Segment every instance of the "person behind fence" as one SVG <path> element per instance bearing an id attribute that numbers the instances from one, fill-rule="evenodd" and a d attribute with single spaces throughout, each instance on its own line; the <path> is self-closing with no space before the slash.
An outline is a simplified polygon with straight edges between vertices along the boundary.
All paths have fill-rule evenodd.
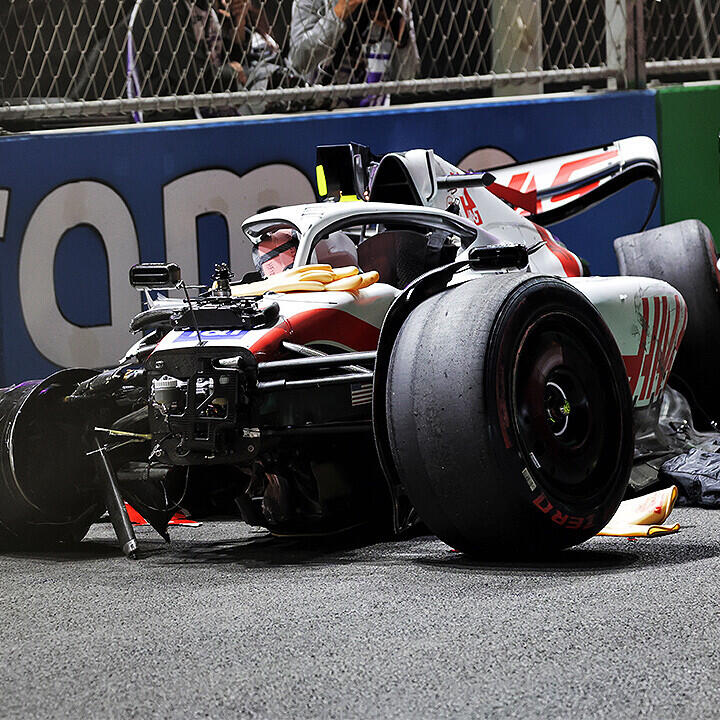
<path id="1" fill-rule="evenodd" d="M 273 37 L 265 15 L 254 0 L 156 0 L 136 4 L 137 10 L 128 29 L 128 95 L 135 98 L 144 95 L 158 96 L 251 90 L 264 91 L 280 87 L 295 87 L 306 83 L 285 61 Z M 238 106 L 203 108 L 195 113 L 203 116 L 249 114 L 286 109 L 284 104 L 272 104 L 262 97 Z M 136 119 L 143 119 L 138 112 Z"/>
<path id="2" fill-rule="evenodd" d="M 338 85 L 412 79 L 416 75 L 420 61 L 417 47 L 410 0 L 293 0 L 289 57 L 290 64 L 309 82 L 326 85 Z M 351 99 L 342 104 L 359 105 L 389 105 L 389 95 L 375 95 L 359 99 Z"/>
<path id="3" fill-rule="evenodd" d="M 228 62 L 222 46 L 220 21 L 209 0 L 157 0 L 141 2 L 137 0 L 127 26 L 126 67 L 128 81 L 127 90 L 128 97 L 161 97 L 235 91 L 243 86 L 245 78 L 240 63 Z M 136 121 L 144 120 L 143 113 L 134 113 Z"/>
<path id="4" fill-rule="evenodd" d="M 211 0 L 210 10 L 219 21 L 215 32 L 211 27 L 212 23 L 204 24 L 196 34 L 203 34 L 209 45 L 216 48 L 212 55 L 216 65 L 228 64 L 236 70 L 239 85 L 250 91 L 264 91 L 305 85 L 303 78 L 294 71 L 283 57 L 279 46 L 273 37 L 271 28 L 262 5 L 256 0 Z M 285 110 L 287 103 L 272 102 L 264 98 L 258 98 L 240 105 L 236 110 L 239 114 L 254 114 Z M 203 0 L 195 0 L 196 5 Z"/>
<path id="5" fill-rule="evenodd" d="M 245 64 L 245 69 L 249 71 L 251 64 L 266 55 L 280 53 L 279 45 L 273 36 L 271 27 L 264 9 L 256 0 L 214 0 L 214 6 L 221 23 L 221 34 L 224 47 L 230 61 Z"/>
<path id="6" fill-rule="evenodd" d="M 247 90 L 260 91 L 297 87 L 305 84 L 304 79 L 291 67 L 283 56 L 279 45 L 272 34 L 272 29 L 262 4 L 256 0 L 214 0 L 214 5 L 221 22 L 221 32 L 225 55 L 230 63 L 239 69 L 242 84 Z M 288 110 L 287 103 L 272 102 L 265 99 L 258 99 L 243 105 L 245 112 L 255 113 Z"/>
<path id="7" fill-rule="evenodd" d="M 190 15 L 190 27 L 194 36 L 196 45 L 196 52 L 202 51 L 209 59 L 211 64 L 215 68 L 224 88 L 231 89 L 237 89 L 237 85 L 243 86 L 246 81 L 246 73 L 240 62 L 230 59 L 224 49 L 222 26 L 212 0 L 194 0 L 190 2 L 186 1 L 187 9 Z"/>

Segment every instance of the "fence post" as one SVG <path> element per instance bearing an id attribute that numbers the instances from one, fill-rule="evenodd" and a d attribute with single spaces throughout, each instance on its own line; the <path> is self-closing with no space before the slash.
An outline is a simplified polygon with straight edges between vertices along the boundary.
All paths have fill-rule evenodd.
<path id="1" fill-rule="evenodd" d="M 608 89 L 644 88 L 646 83 L 645 62 L 645 39 L 643 6 L 644 0 L 605 0 L 607 65 L 611 69 L 617 71 L 617 76 L 608 79 Z"/>
<path id="2" fill-rule="evenodd" d="M 628 58 L 627 46 L 629 19 L 626 8 L 633 0 L 605 0 L 605 12 L 606 24 L 605 31 L 607 62 L 608 68 L 617 72 L 618 76 L 609 78 L 607 83 L 608 89 L 614 90 L 627 88 L 627 62 Z"/>
<path id="3" fill-rule="evenodd" d="M 497 73 L 516 72 L 542 69 L 543 55 L 543 45 L 541 0 L 492 0 L 492 23 L 493 71 Z M 534 81 L 493 87 L 493 95 L 500 96 L 531 94 L 541 94 L 543 90 L 543 81 Z"/>
<path id="4" fill-rule="evenodd" d="M 645 23 L 644 6 L 645 0 L 633 0 L 634 10 L 634 46 L 635 68 L 635 87 L 639 89 L 645 89 L 647 82 L 646 63 L 647 57 L 645 27 Z"/>
<path id="5" fill-rule="evenodd" d="M 705 57 L 709 59 L 713 57 L 712 51 L 709 40 L 708 27 L 705 17 L 703 7 L 700 0 L 694 0 L 695 11 L 697 17 L 700 34 L 702 41 Z M 710 79 L 715 81 L 717 78 L 717 73 L 711 69 L 708 74 Z"/>

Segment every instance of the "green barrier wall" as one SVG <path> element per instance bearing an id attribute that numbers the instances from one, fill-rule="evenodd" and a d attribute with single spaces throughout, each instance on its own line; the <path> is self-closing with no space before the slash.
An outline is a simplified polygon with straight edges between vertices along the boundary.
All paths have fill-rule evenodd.
<path id="1" fill-rule="evenodd" d="M 662 207 L 664 224 L 691 218 L 697 218 L 703 221 L 712 231 L 716 244 L 720 248 L 720 156 L 718 150 L 718 134 L 720 130 L 720 84 L 660 89 L 657 93 L 657 112 L 663 174 L 663 198 Z"/>

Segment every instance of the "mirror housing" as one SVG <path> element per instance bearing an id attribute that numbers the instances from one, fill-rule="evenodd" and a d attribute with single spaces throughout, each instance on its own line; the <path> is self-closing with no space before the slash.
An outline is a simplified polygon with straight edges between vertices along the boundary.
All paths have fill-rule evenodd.
<path id="1" fill-rule="evenodd" d="M 141 263 L 132 266 L 129 271 L 129 281 L 131 286 L 139 290 L 154 289 L 164 289 L 175 288 L 181 281 L 181 271 L 179 266 L 174 263 Z"/>
<path id="2" fill-rule="evenodd" d="M 331 198 L 363 199 L 369 183 L 368 169 L 373 157 L 368 147 L 354 142 L 341 145 L 334 145 L 318 146 L 316 150 L 316 167 L 318 186 L 318 193 L 322 201 Z"/>

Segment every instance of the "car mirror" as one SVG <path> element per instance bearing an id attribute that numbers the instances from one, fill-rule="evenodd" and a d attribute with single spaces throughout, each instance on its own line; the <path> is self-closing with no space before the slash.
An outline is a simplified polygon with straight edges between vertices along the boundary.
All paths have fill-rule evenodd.
<path id="1" fill-rule="evenodd" d="M 179 266 L 174 263 L 140 263 L 131 267 L 129 271 L 129 281 L 131 286 L 139 290 L 152 289 L 165 289 L 177 287 L 181 281 L 181 271 Z"/>

